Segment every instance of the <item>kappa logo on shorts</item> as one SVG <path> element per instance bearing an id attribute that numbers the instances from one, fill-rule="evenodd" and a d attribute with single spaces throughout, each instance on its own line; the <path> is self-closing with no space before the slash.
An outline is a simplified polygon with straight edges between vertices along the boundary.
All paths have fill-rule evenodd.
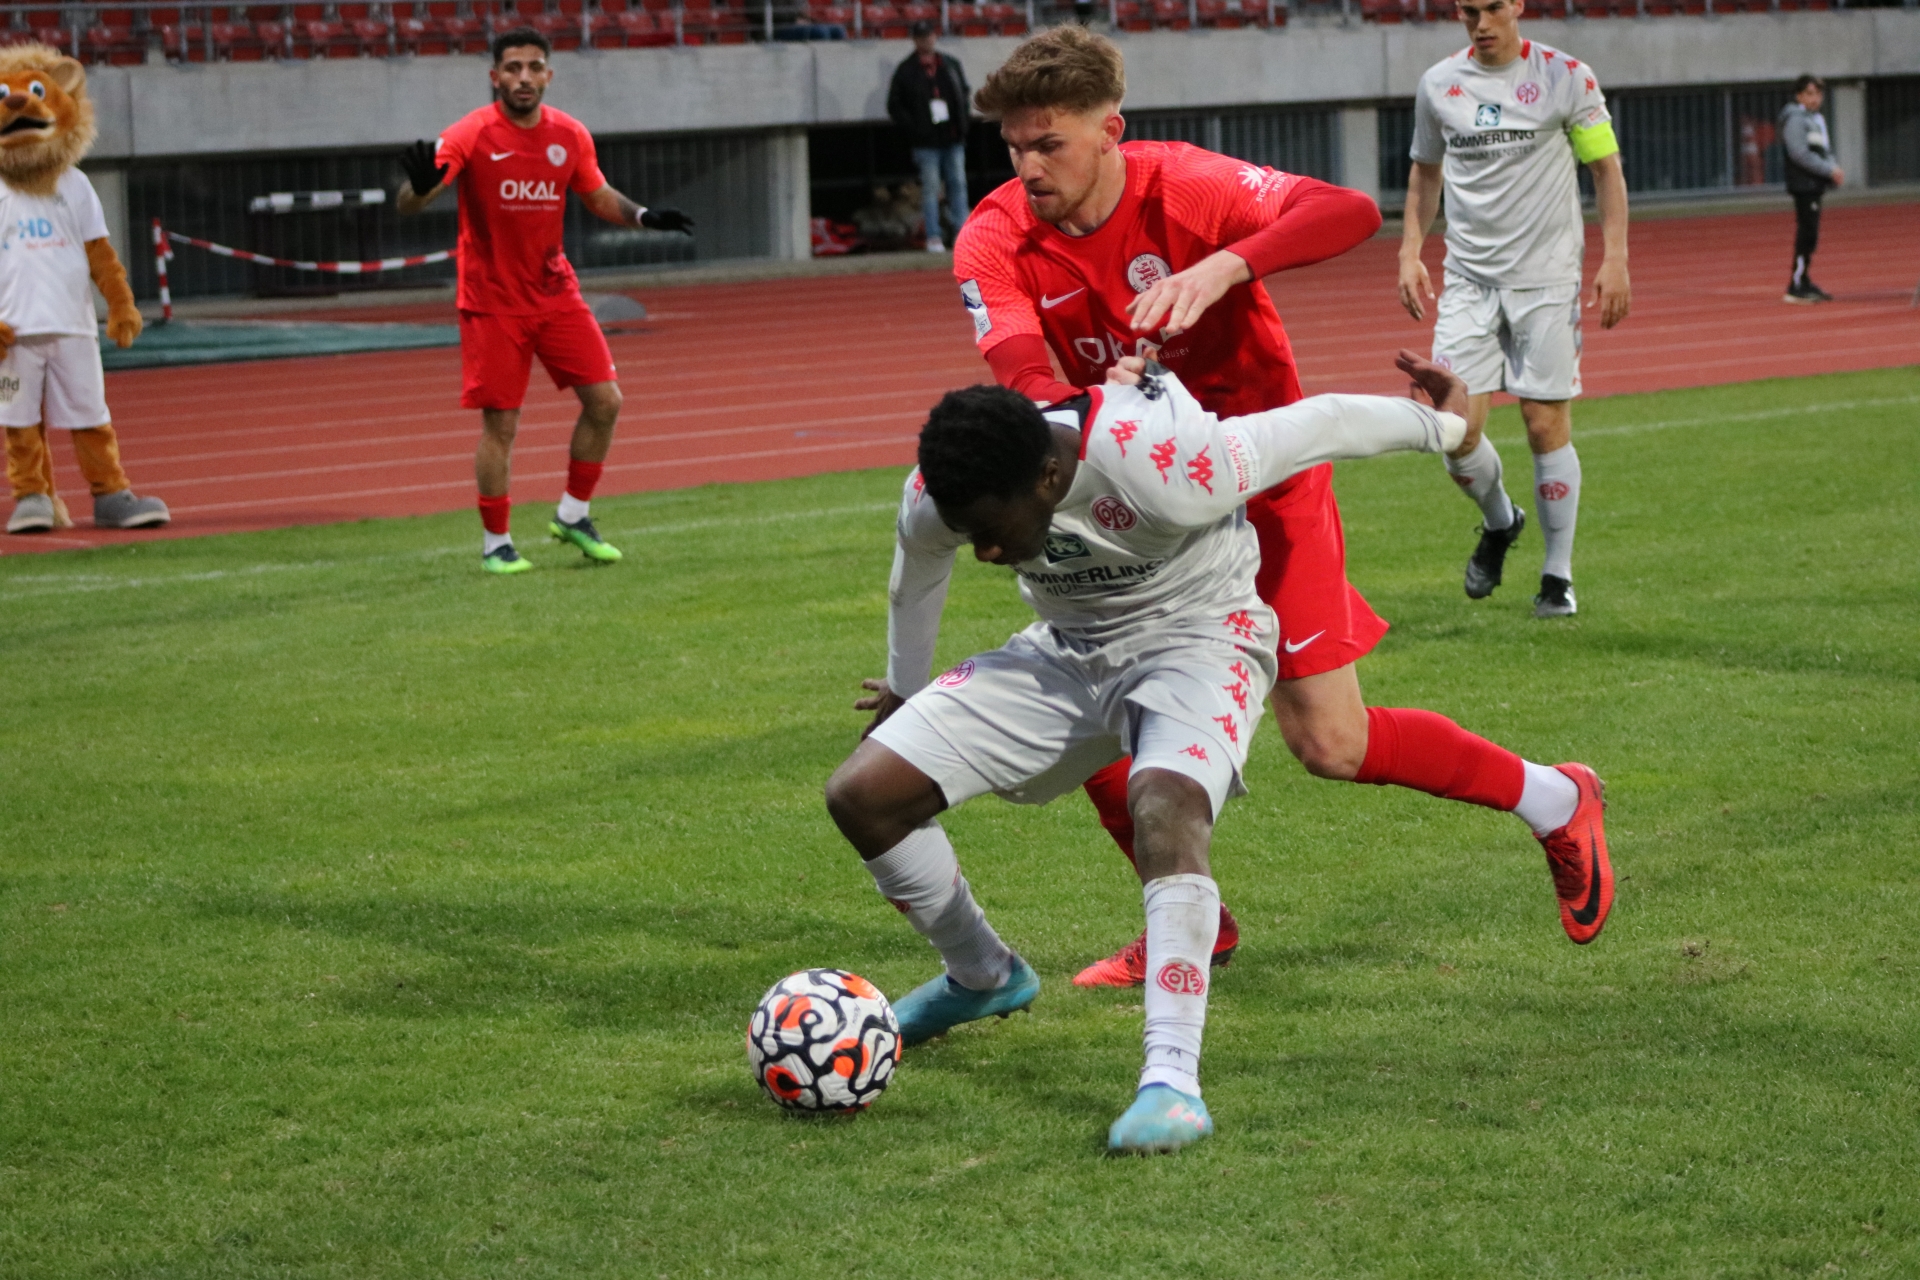
<path id="1" fill-rule="evenodd" d="M 1211 717 L 1215 722 L 1221 725 L 1231 744 L 1238 746 L 1239 741 L 1239 732 L 1235 718 L 1231 714 Z"/>
<path id="2" fill-rule="evenodd" d="M 1162 989 L 1177 995 L 1202 996 L 1206 994 L 1207 980 L 1205 973 L 1191 962 L 1175 960 L 1164 964 L 1157 973 L 1155 981 Z"/>
<path id="3" fill-rule="evenodd" d="M 1182 750 L 1181 754 L 1186 754 L 1204 763 L 1210 763 L 1210 759 L 1204 747 L 1197 743 L 1190 745 Z"/>
<path id="4" fill-rule="evenodd" d="M 1133 258 L 1126 269 L 1126 280 L 1136 293 L 1144 293 L 1173 274 L 1171 266 L 1164 258 L 1152 253 L 1142 253 Z"/>
<path id="5" fill-rule="evenodd" d="M 1047 560 L 1051 563 L 1058 563 L 1067 560 L 1089 556 L 1091 552 L 1084 540 L 1075 534 L 1050 532 L 1045 539 L 1045 552 Z"/>
<path id="6" fill-rule="evenodd" d="M 974 660 L 969 659 L 948 670 L 935 679 L 933 683 L 943 688 L 956 688 L 966 683 L 976 671 Z"/>
<path id="7" fill-rule="evenodd" d="M 1243 639 L 1254 639 L 1261 629 L 1256 621 L 1248 611 L 1240 610 L 1229 614 L 1222 624 Z"/>
<path id="8" fill-rule="evenodd" d="M 1541 93 L 1540 87 L 1536 82 L 1528 81 L 1519 85 L 1515 91 L 1515 98 L 1521 105 L 1531 105 L 1539 100 Z"/>
<path id="9" fill-rule="evenodd" d="M 568 152 L 563 145 L 556 143 L 549 146 L 546 151 L 546 155 L 551 165 L 561 167 L 567 162 Z"/>
<path id="10" fill-rule="evenodd" d="M 1559 481 L 1551 481 L 1537 485 L 1537 491 L 1540 498 L 1546 501 L 1555 501 L 1564 499 L 1570 494 L 1570 488 L 1566 483 Z"/>
<path id="11" fill-rule="evenodd" d="M 1100 526 L 1111 531 L 1124 532 L 1133 528 L 1137 522 L 1137 515 L 1122 501 L 1113 495 L 1105 495 L 1095 500 L 1091 508 L 1092 515 Z"/>
<path id="12" fill-rule="evenodd" d="M 1474 124 L 1476 128 L 1489 129 L 1500 127 L 1502 110 L 1501 106 L 1497 104 L 1483 104 L 1477 108 Z"/>

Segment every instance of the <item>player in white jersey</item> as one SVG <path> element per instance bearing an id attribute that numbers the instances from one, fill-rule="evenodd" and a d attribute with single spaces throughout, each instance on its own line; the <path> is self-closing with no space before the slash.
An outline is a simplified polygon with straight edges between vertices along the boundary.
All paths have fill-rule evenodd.
<path id="1" fill-rule="evenodd" d="M 888 681 L 868 681 L 875 724 L 827 785 L 828 808 L 886 896 L 940 952 L 947 971 L 895 1002 L 904 1044 L 916 1044 L 964 1022 L 1026 1008 L 1039 992 L 1035 972 L 1000 940 L 975 903 L 936 815 L 989 790 L 1016 802 L 1045 803 L 1130 752 L 1128 795 L 1146 907 L 1146 1062 L 1135 1101 L 1108 1134 L 1113 1151 L 1171 1151 L 1212 1131 L 1196 1077 L 1220 898 L 1207 863 L 1212 826 L 1226 798 L 1242 793 L 1241 768 L 1277 668 L 1275 618 L 1254 587 L 1260 546 L 1242 505 L 1247 498 L 1323 462 L 1409 448 L 1440 453 L 1464 438 L 1465 383 L 1405 351 L 1399 364 L 1443 410 L 1392 397 L 1326 396 L 1226 420 L 1206 411 L 1174 376 L 1124 360 L 1105 385 L 1045 412 L 1007 387 L 974 387 L 948 394 L 928 418 L 900 511 L 890 593 Z M 928 679 L 954 553 L 970 541 L 977 559 L 1012 567 L 1040 620 L 1000 647 Z M 1598 780 L 1578 784 L 1591 795 L 1589 829 L 1598 832 Z M 1590 840 L 1597 909 L 1604 856 Z"/>
<path id="2" fill-rule="evenodd" d="M 1518 33 L 1523 0 L 1456 0 L 1473 45 L 1429 68 L 1418 87 L 1399 277 L 1400 301 L 1417 321 L 1435 296 L 1420 251 L 1445 195 L 1447 253 L 1432 356 L 1465 378 L 1470 394 L 1467 439 L 1446 460 L 1453 478 L 1482 511 L 1481 538 L 1465 570 L 1466 595 L 1483 599 L 1500 584 L 1506 552 L 1525 527 L 1525 514 L 1505 493 L 1499 454 L 1482 433 L 1493 393 L 1503 390 L 1519 398 L 1534 462 L 1537 509 L 1546 545 L 1536 617 L 1574 614 L 1571 561 L 1581 483 L 1580 461 L 1571 443 L 1570 400 L 1580 394 L 1581 286 L 1584 231 L 1577 177 L 1578 162 L 1588 164 L 1594 181 L 1606 249 L 1587 305 L 1598 305 L 1603 329 L 1625 319 L 1630 305 L 1627 247 L 1628 199 L 1616 138 L 1594 69 Z"/>

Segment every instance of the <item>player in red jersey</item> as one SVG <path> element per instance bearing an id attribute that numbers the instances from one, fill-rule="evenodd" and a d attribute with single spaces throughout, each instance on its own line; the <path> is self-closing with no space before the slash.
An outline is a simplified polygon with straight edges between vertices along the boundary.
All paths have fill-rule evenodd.
<path id="1" fill-rule="evenodd" d="M 1077 26 L 1044 32 L 1023 44 L 975 95 L 981 113 L 999 122 L 1018 176 L 982 200 L 957 238 L 955 270 L 977 341 L 999 381 L 1045 404 L 1060 401 L 1102 381 L 1108 368 L 1154 349 L 1208 410 L 1226 417 L 1280 407 L 1302 397 L 1288 340 L 1261 277 L 1339 255 L 1373 234 L 1381 220 L 1373 201 L 1359 193 L 1175 143 L 1123 142 L 1124 69 L 1114 44 Z M 1431 711 L 1366 707 L 1354 667 L 1389 627 L 1345 579 L 1343 534 L 1327 465 L 1264 492 L 1248 492 L 1247 510 L 1263 553 L 1257 588 L 1279 617 L 1279 676 L 1270 699 L 1285 742 L 1311 773 L 1322 778 L 1399 785 L 1519 814 L 1546 848 L 1566 931 L 1579 944 L 1599 934 L 1612 898 L 1596 778 L 1583 765 L 1559 769 L 1531 763 Z M 1087 783 L 1102 823 L 1132 860 L 1133 826 L 1127 807 L 1129 761 L 1120 760 Z M 1145 980 L 1144 936 L 1076 977 L 1079 985 L 1134 985 Z M 1161 471 L 1248 491 L 1226 458 L 1181 457 L 1167 447 Z M 1224 905 L 1214 963 L 1225 963 L 1239 935 Z M 864 705 L 879 707 L 898 691 L 878 690 Z M 1156 451 L 1164 443 L 1142 438 L 1131 447 Z"/>
<path id="2" fill-rule="evenodd" d="M 572 388 L 582 404 L 571 442 L 567 483 L 549 532 L 598 562 L 618 561 L 621 553 L 599 537 L 588 507 L 609 450 L 621 399 L 610 351 L 562 249 L 566 192 L 572 189 L 592 213 L 612 224 L 691 233 L 692 221 L 676 209 L 645 209 L 610 186 L 598 166 L 593 140 L 582 123 L 541 102 L 553 76 L 548 40 L 532 28 L 520 27 L 495 37 L 491 75 L 496 101 L 463 117 L 433 144 L 417 142 L 401 159 L 409 177 L 397 201 L 400 214 L 418 213 L 452 186 L 459 185 L 458 297 L 463 371 L 462 406 L 482 410 L 483 426 L 475 467 L 483 527 L 483 567 L 494 573 L 518 573 L 533 566 L 516 551 L 509 531 L 511 450 L 534 356 L 538 356 L 557 388 Z"/>

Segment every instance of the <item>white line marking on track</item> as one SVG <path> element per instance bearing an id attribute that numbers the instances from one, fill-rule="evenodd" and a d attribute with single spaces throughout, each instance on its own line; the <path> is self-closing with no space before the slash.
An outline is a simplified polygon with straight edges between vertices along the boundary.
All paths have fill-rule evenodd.
<path id="1" fill-rule="evenodd" d="M 240 568 L 144 577 L 121 578 L 99 573 L 12 575 L 5 580 L 14 584 L 30 584 L 38 589 L 0 592 L 0 601 L 24 600 L 37 597 L 151 587 L 162 587 L 258 577 L 277 573 L 307 571 L 374 564 L 415 562 L 476 553 L 473 546 L 432 548 L 404 554 L 370 556 L 365 558 L 261 563 Z M 897 500 L 775 513 L 751 517 L 732 517 L 630 527 L 609 525 L 607 530 L 623 538 L 654 536 L 815 520 L 844 515 L 867 514 L 898 510 Z"/>
<path id="2" fill-rule="evenodd" d="M 1795 416 L 1869 408 L 1920 404 L 1920 395 L 1914 396 L 1830 402 L 1699 418 L 1662 420 L 1587 429 L 1576 429 L 1576 436 L 1583 438 L 1621 436 L 1670 429 L 1756 422 Z M 1502 438 L 1495 443 L 1517 445 L 1526 443 L 1524 438 Z"/>

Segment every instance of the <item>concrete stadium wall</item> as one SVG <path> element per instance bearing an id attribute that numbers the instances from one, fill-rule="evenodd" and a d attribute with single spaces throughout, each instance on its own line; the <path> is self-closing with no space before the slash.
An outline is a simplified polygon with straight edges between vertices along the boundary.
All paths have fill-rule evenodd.
<path id="1" fill-rule="evenodd" d="M 101 126 L 94 161 L 396 146 L 436 132 L 489 97 L 483 56 L 97 68 L 89 75 Z M 551 101 L 605 135 L 760 129 L 883 120 L 887 76 L 909 49 L 905 42 L 866 41 L 673 48 L 558 54 Z M 1809 70 L 1839 81 L 1920 73 L 1920 11 L 1879 9 L 1838 12 L 1529 22 L 1528 33 L 1591 62 L 1608 88 L 1779 81 Z M 1129 66 L 1129 106 L 1142 109 L 1322 102 L 1359 103 L 1409 96 L 1422 70 L 1464 43 L 1455 25 L 1300 25 L 1279 31 L 1198 31 L 1121 35 Z M 1009 37 L 948 41 L 976 84 L 1018 43 Z"/>

